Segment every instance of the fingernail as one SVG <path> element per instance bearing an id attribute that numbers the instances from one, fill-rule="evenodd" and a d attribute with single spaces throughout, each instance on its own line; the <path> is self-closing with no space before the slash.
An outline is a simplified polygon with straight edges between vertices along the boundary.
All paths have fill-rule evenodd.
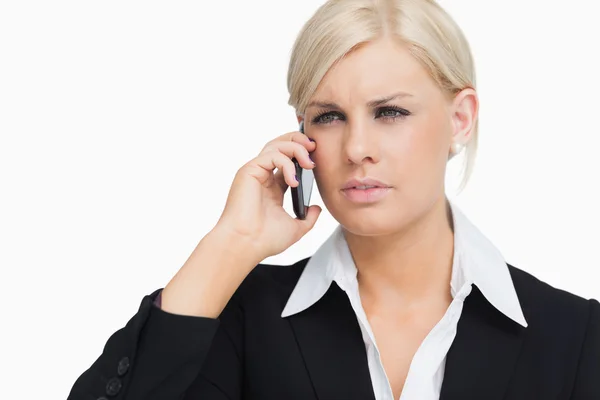
<path id="1" fill-rule="evenodd" d="M 309 154 L 309 158 L 313 165 L 315 165 L 315 162 L 313 161 L 311 156 Z"/>
<path id="2" fill-rule="evenodd" d="M 298 177 L 299 176 L 295 175 L 295 180 L 298 181 L 299 181 Z"/>
<path id="3" fill-rule="evenodd" d="M 308 139 L 312 142 L 315 142 L 315 140 L 311 138 Z"/>

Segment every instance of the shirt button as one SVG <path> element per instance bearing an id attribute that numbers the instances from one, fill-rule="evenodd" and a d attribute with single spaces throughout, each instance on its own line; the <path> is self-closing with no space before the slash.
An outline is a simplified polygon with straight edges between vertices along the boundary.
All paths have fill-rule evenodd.
<path id="1" fill-rule="evenodd" d="M 119 376 L 122 376 L 126 374 L 128 370 L 130 365 L 128 357 L 123 357 L 119 362 L 117 372 Z"/>
<path id="2" fill-rule="evenodd" d="M 106 394 L 109 396 L 116 396 L 119 392 L 120 391 L 122 386 L 121 381 L 119 378 L 113 377 L 107 382 L 106 389 Z"/>

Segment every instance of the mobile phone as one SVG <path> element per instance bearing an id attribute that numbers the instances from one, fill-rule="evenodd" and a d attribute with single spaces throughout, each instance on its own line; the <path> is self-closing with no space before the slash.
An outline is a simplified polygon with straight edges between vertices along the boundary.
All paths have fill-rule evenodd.
<path id="1" fill-rule="evenodd" d="M 304 220 L 306 218 L 307 210 L 310 204 L 310 199 L 314 181 L 314 174 L 312 170 L 303 169 L 295 158 L 291 158 L 294 164 L 299 183 L 297 187 L 291 187 L 293 206 L 294 213 L 298 219 Z M 300 121 L 299 131 L 304 134 L 304 121 Z"/>

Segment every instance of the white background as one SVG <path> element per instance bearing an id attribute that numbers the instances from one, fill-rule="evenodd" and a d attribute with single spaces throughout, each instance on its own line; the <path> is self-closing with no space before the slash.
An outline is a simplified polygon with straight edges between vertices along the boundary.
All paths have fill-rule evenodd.
<path id="1" fill-rule="evenodd" d="M 1 329 L 2 397 L 8 399 L 65 398 L 75 380 L 99 356 L 108 337 L 132 318 L 145 294 L 165 285 L 218 218 L 235 171 L 273 137 L 297 129 L 294 111 L 287 104 L 286 74 L 290 50 L 298 30 L 323 1 L 305 0 L 163 1 L 48 1 L 4 0 L 0 5 L 0 204 Z M 480 151 L 473 179 L 456 201 L 470 218 L 502 251 L 507 261 L 560 288 L 585 297 L 600 298 L 600 177 L 600 97 L 597 4 L 588 0 L 554 1 L 510 0 L 498 1 L 446 0 L 441 2 L 462 26 L 472 46 L 477 65 L 481 110 Z M 310 255 L 333 229 L 335 221 L 325 212 L 312 232 L 286 252 L 265 262 L 290 263 Z M 447 193 L 453 198 L 458 176 L 450 170 Z M 322 204 L 315 189 L 312 202 Z"/>

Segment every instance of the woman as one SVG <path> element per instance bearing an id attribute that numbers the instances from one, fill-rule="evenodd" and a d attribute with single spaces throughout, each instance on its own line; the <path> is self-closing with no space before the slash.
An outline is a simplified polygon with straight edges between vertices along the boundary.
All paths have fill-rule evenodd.
<path id="1" fill-rule="evenodd" d="M 293 48 L 288 78 L 290 100 L 306 133 L 291 132 L 274 139 L 236 174 L 221 218 L 166 287 L 143 298 L 138 313 L 109 339 L 101 356 L 74 383 L 69 399 L 331 399 L 423 400 L 434 399 L 600 399 L 600 303 L 557 290 L 507 263 L 495 247 L 445 195 L 444 180 L 447 161 L 465 147 L 467 164 L 464 184 L 470 173 L 476 148 L 478 104 L 472 59 L 466 39 L 451 18 L 433 0 L 330 0 L 306 23 Z M 340 226 L 313 256 L 289 266 L 265 265 L 261 261 L 290 247 L 313 227 L 321 209 L 312 205 L 305 220 L 292 219 L 281 206 L 287 186 L 297 187 L 293 157 L 306 169 L 313 169 L 322 200 Z"/>

